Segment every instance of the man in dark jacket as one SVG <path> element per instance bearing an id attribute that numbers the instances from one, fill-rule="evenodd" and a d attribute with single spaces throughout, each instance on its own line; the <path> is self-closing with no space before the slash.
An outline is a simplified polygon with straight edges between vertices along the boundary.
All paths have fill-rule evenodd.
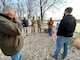
<path id="1" fill-rule="evenodd" d="M 21 33 L 22 35 L 22 27 L 19 20 L 18 19 L 17 17 L 16 19 L 16 12 L 14 8 L 10 6 L 7 6 L 3 8 L 3 13 L 0 13 L 0 48 L 5 55 L 10 56 L 11 56 L 11 59 L 14 60 L 20 60 L 21 56 L 22 58 L 22 53 L 20 52 L 23 46 L 23 39 Z"/>
<path id="2" fill-rule="evenodd" d="M 22 22 L 23 28 L 23 36 L 25 37 L 29 35 L 27 35 L 28 31 L 27 29 L 28 25 L 28 21 L 25 16 Z"/>
<path id="3" fill-rule="evenodd" d="M 62 55 L 62 59 L 64 59 L 67 55 L 68 50 L 68 46 L 72 36 L 73 36 L 73 33 L 75 29 L 76 25 L 76 20 L 70 13 L 72 12 L 72 8 L 71 7 L 67 7 L 69 8 L 66 8 L 64 12 L 64 16 L 60 23 L 57 33 L 56 47 L 56 49 L 54 53 L 54 55 L 52 55 L 53 57 L 57 59 L 58 58 L 58 54 L 59 54 L 62 46 L 64 46 L 64 50 L 62 51 L 64 51 Z"/>

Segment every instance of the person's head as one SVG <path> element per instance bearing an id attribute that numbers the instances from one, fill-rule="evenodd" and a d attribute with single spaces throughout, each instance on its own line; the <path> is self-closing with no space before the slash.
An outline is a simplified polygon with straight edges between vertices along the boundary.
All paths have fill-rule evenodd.
<path id="1" fill-rule="evenodd" d="M 35 17 L 32 18 L 35 19 Z"/>
<path id="2" fill-rule="evenodd" d="M 64 12 L 65 16 L 66 15 L 72 14 L 71 13 L 73 9 L 72 7 L 67 7 Z"/>
<path id="3" fill-rule="evenodd" d="M 37 18 L 40 19 L 40 17 Z"/>
<path id="4" fill-rule="evenodd" d="M 24 20 L 26 20 L 26 17 L 24 17 Z"/>
<path id="5" fill-rule="evenodd" d="M 52 21 L 52 18 L 50 18 L 50 21 Z"/>
<path id="6" fill-rule="evenodd" d="M 2 13 L 3 11 L 3 14 L 10 16 L 8 17 L 14 18 L 16 15 L 16 11 L 13 7 L 9 6 L 6 6 L 4 7 Z"/>
<path id="7" fill-rule="evenodd" d="M 56 24 L 59 25 L 59 23 Z"/>

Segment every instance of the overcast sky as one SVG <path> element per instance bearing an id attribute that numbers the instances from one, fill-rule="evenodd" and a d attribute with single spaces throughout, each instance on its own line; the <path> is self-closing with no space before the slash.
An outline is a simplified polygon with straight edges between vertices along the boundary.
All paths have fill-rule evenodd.
<path id="1" fill-rule="evenodd" d="M 64 11 L 66 7 L 72 7 L 73 9 L 73 10 L 72 14 L 78 19 L 80 19 L 80 0 L 67 0 L 70 1 L 67 5 L 62 7 L 62 8 L 56 11 L 55 12 L 55 13 L 50 10 L 46 12 L 48 13 L 46 14 L 47 16 L 47 18 L 53 17 L 55 19 L 61 19 L 63 15 Z M 14 4 L 17 0 L 13 0 Z"/>
<path id="2" fill-rule="evenodd" d="M 48 17 L 53 17 L 55 19 L 61 19 L 63 15 L 64 11 L 66 7 L 72 7 L 73 9 L 73 10 L 72 14 L 78 19 L 80 19 L 80 0 L 70 0 L 70 2 L 65 6 L 62 7 L 64 8 L 59 9 L 59 12 L 57 9 L 56 13 L 52 14 L 54 13 L 52 11 L 48 11 L 47 17 L 50 18 Z"/>

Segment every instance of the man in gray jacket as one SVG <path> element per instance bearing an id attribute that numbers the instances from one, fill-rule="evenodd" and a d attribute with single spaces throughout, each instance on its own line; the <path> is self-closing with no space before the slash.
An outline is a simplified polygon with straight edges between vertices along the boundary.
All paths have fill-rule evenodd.
<path id="1" fill-rule="evenodd" d="M 10 56 L 11 56 L 12 60 L 20 60 L 21 56 L 22 58 L 22 53 L 20 52 L 23 46 L 23 39 L 21 35 L 22 33 L 22 28 L 20 22 L 19 24 L 19 20 L 20 19 L 16 18 L 16 12 L 14 8 L 10 6 L 7 6 L 3 8 L 3 13 L 0 13 L 0 48 L 5 55 Z"/>

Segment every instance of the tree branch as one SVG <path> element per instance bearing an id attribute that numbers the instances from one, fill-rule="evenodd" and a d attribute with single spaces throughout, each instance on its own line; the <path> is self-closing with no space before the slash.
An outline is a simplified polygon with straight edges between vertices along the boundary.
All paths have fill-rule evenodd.
<path id="1" fill-rule="evenodd" d="M 42 6 L 43 6 L 49 1 L 47 0 L 45 1 L 44 2 Z"/>
<path id="2" fill-rule="evenodd" d="M 47 10 L 53 6 L 56 2 L 56 0 L 54 2 L 43 11 L 43 16 Z"/>

